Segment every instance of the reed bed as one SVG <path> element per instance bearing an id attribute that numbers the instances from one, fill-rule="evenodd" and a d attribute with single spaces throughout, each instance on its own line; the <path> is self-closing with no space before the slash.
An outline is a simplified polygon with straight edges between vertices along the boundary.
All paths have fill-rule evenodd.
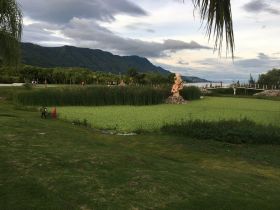
<path id="1" fill-rule="evenodd" d="M 170 95 L 170 88 L 168 87 L 135 86 L 128 86 L 124 87 L 114 86 L 109 87 L 105 86 L 96 86 L 92 87 L 75 87 L 71 88 L 67 87 L 57 88 L 53 88 L 37 89 L 28 91 L 24 91 L 19 93 L 15 96 L 15 100 L 18 104 L 36 106 L 93 106 L 116 105 L 152 105 L 164 103 L 165 99 Z M 187 100 L 196 99 L 200 98 L 200 92 L 198 88 L 193 88 L 187 87 L 182 91 L 183 95 Z"/>

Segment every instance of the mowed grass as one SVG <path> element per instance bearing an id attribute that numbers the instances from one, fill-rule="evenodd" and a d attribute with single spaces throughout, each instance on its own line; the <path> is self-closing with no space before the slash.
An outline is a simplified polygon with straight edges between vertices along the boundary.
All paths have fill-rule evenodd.
<path id="1" fill-rule="evenodd" d="M 11 105 L 0 101 L 0 209 L 10 210 L 33 209 L 58 209 L 62 210 L 77 209 L 184 209 L 261 209 L 280 210 L 280 146 L 274 145 L 233 145 L 225 143 L 159 135 L 117 136 L 99 134 L 91 130 L 58 120 L 44 120 L 39 118 L 39 113 L 16 110 Z"/>
<path id="2" fill-rule="evenodd" d="M 92 107 L 59 107 L 57 108 L 60 118 L 70 120 L 82 120 L 86 119 L 93 127 L 104 129 L 116 129 L 122 131 L 132 131 L 140 129 L 149 130 L 156 130 L 166 123 L 178 122 L 182 120 L 200 119 L 203 120 L 217 121 L 223 119 L 241 119 L 246 118 L 265 125 L 271 124 L 276 126 L 280 126 L 280 102 L 267 100 L 242 98 L 208 97 L 202 100 L 193 101 L 185 105 L 168 105 L 168 104 L 149 106 L 114 106 Z"/>

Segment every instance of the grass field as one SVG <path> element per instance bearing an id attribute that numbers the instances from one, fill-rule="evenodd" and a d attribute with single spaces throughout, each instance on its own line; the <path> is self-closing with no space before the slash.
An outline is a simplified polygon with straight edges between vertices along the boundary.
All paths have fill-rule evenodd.
<path id="1" fill-rule="evenodd" d="M 233 145 L 219 142 L 158 135 L 119 136 L 103 135 L 82 127 L 75 126 L 70 123 L 58 120 L 42 120 L 37 112 L 23 111 L 16 109 L 10 104 L 0 100 L 0 209 L 10 210 L 57 209 L 61 210 L 78 209 L 84 210 L 95 209 L 213 209 L 246 209 L 261 210 L 265 209 L 276 210 L 280 209 L 280 147 L 276 145 Z M 267 116 L 267 120 L 278 112 L 275 104 L 271 114 L 269 115 L 257 110 L 259 106 L 252 106 L 256 110 L 251 114 L 262 113 L 261 117 Z M 196 102 L 188 106 L 182 106 L 183 110 L 200 105 Z M 207 99 L 209 104 L 216 102 L 223 105 L 223 101 Z M 259 101 L 271 108 L 271 104 L 264 101 Z M 111 107 L 104 107 L 99 110 L 113 109 Z M 162 115 L 164 106 L 160 107 Z M 141 109 L 145 111 L 144 107 L 134 107 Z M 126 106 L 124 110 L 130 110 Z M 203 110 L 201 105 L 199 110 Z"/>
<path id="2" fill-rule="evenodd" d="M 238 119 L 247 118 L 261 124 L 271 124 L 280 127 L 280 102 L 278 101 L 263 100 L 259 99 L 235 98 L 209 97 L 198 101 L 192 101 L 188 104 L 184 105 L 166 105 L 168 104 L 149 106 L 114 106 L 92 107 L 59 107 L 57 108 L 59 115 L 62 119 L 73 120 L 82 120 L 86 119 L 93 127 L 98 128 L 115 129 L 123 131 L 131 131 L 139 129 L 150 130 L 158 129 L 166 123 L 179 122 L 177 121 L 192 119 L 212 120 L 229 119 Z"/>

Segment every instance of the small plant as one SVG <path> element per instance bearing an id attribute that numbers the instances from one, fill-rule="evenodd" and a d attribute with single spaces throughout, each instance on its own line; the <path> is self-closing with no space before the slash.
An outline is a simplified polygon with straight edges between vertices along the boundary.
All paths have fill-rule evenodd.
<path id="1" fill-rule="evenodd" d="M 90 123 L 88 123 L 87 119 L 82 120 L 82 121 L 78 119 L 74 119 L 76 120 L 72 120 L 72 124 L 74 125 L 86 127 L 91 127 Z"/>
<path id="2" fill-rule="evenodd" d="M 32 89 L 32 84 L 28 82 L 26 83 L 25 84 L 24 82 L 23 87 L 28 90 Z"/>

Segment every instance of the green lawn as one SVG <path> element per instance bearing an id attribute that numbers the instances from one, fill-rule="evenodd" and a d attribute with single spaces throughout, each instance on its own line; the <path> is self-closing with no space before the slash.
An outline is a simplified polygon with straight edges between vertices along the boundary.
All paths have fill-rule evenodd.
<path id="1" fill-rule="evenodd" d="M 82 120 L 86 119 L 96 128 L 116 129 L 124 131 L 131 131 L 139 129 L 139 128 L 148 130 L 159 129 L 163 124 L 168 123 L 177 122 L 182 120 L 195 119 L 211 120 L 230 119 L 237 119 L 248 118 L 260 124 L 270 124 L 280 126 L 280 102 L 267 100 L 242 98 L 233 98 L 210 97 L 197 101 L 193 101 L 185 105 L 166 105 L 168 104 L 149 106 L 116 106 L 94 107 L 57 107 L 59 115 L 62 119 L 73 120 L 77 119 Z"/>
<path id="2" fill-rule="evenodd" d="M 10 105 L 0 101 L 0 209 L 10 210 L 15 209 L 109 209 L 234 209 L 280 209 L 280 146 L 234 145 L 217 142 L 158 135 L 120 136 L 103 135 L 59 120 L 43 120 L 39 118 L 39 113 L 17 110 Z"/>
<path id="3" fill-rule="evenodd" d="M 276 209 L 280 209 L 280 146 L 274 145 L 233 145 L 225 143 L 159 135 L 119 136 L 102 135 L 91 130 L 58 120 L 44 120 L 39 118 L 39 113 L 17 110 L 11 105 L 0 101 L 0 209 L 10 210 L 33 209 L 57 209 L 61 210 L 78 209 L 213 209 Z M 200 103 L 196 101 L 189 106 L 182 106 L 183 110 Z M 112 109 L 112 107 L 100 108 L 95 109 Z M 207 98 L 209 104 L 215 102 Z M 134 108 L 145 110 L 143 106 Z M 158 106 L 161 110 L 165 107 Z"/>

